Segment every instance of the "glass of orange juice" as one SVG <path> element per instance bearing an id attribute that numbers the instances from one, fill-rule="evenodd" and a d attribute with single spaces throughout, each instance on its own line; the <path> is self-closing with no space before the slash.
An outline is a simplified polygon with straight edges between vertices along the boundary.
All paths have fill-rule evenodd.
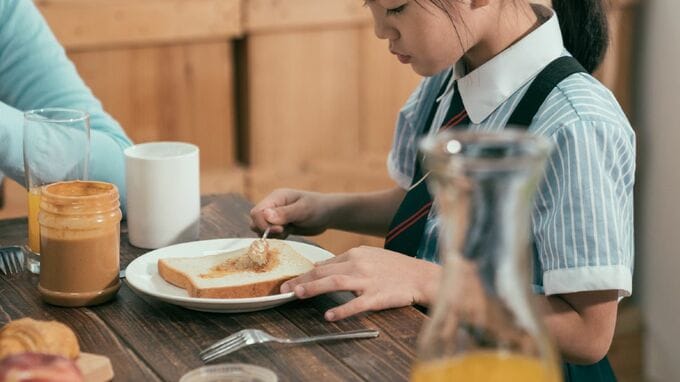
<path id="1" fill-rule="evenodd" d="M 427 181 L 437 204 L 440 259 L 443 264 L 443 273 L 437 297 L 431 308 L 431 318 L 424 326 L 418 341 L 418 359 L 412 371 L 411 381 L 483 381 L 562 382 L 562 369 L 558 354 L 538 312 L 530 283 L 529 273 L 532 269 L 531 222 L 533 198 L 552 146 L 546 138 L 526 132 L 523 127 L 505 129 L 499 132 L 483 132 L 472 129 L 448 130 L 422 140 L 419 147 L 424 155 L 424 168 L 429 171 Z"/>
<path id="2" fill-rule="evenodd" d="M 75 180 L 87 180 L 90 143 L 90 128 L 89 113 L 80 110 L 60 108 L 47 108 L 28 111 L 24 113 L 24 130 L 23 139 L 25 182 L 28 198 L 28 208 L 27 267 L 32 273 L 39 273 L 40 255 L 40 230 L 38 222 L 38 216 L 40 211 L 41 187 L 58 181 Z"/>

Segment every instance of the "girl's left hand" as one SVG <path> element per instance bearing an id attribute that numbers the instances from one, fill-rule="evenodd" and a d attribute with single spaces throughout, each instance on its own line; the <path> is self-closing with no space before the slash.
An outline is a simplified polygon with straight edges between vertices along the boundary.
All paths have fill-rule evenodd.
<path id="1" fill-rule="evenodd" d="M 406 306 L 416 304 L 428 306 L 433 299 L 441 276 L 441 266 L 381 248 L 362 246 L 350 250 L 334 258 L 316 264 L 313 270 L 283 284 L 281 288 L 282 294 L 292 290 L 299 299 L 307 298 L 334 291 L 353 291 L 358 297 L 342 305 L 327 311 L 324 317 L 330 321 L 339 320 L 364 311 L 373 311 Z"/>

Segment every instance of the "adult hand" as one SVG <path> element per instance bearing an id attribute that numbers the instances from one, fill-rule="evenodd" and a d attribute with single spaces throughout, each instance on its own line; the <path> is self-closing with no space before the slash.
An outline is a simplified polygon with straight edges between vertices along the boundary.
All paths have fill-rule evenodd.
<path id="1" fill-rule="evenodd" d="M 270 226 L 270 237 L 284 238 L 290 234 L 315 235 L 324 232 L 328 227 L 330 219 L 329 214 L 329 206 L 325 194 L 289 189 L 276 189 L 250 210 L 251 220 L 251 229 L 260 233 Z"/>
<path id="2" fill-rule="evenodd" d="M 283 284 L 281 288 L 282 294 L 293 290 L 297 297 L 303 299 L 334 291 L 351 291 L 357 294 L 356 298 L 342 305 L 329 310 L 325 314 L 325 318 L 330 321 L 339 320 L 364 311 L 374 311 L 416 304 L 429 305 L 434 298 L 441 276 L 441 266 L 381 248 L 362 246 L 350 250 L 339 256 L 316 264 L 313 270 Z"/>

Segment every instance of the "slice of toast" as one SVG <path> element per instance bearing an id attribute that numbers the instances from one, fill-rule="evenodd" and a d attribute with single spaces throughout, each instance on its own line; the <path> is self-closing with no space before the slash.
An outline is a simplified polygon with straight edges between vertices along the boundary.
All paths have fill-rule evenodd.
<path id="1" fill-rule="evenodd" d="M 164 280 L 174 285 L 187 290 L 189 296 L 203 298 L 244 298 L 265 296 L 279 293 L 281 284 L 287 280 L 313 269 L 314 264 L 298 253 L 294 249 L 281 240 L 268 239 L 269 248 L 267 256 L 267 262 L 262 266 L 253 263 L 248 256 L 248 247 L 229 252 L 197 257 L 181 258 L 166 258 L 158 260 L 158 272 Z"/>

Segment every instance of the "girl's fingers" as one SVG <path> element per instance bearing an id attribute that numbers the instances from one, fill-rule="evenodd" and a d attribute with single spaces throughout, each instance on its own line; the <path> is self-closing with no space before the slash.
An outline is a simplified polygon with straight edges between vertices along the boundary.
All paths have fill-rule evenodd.
<path id="1" fill-rule="evenodd" d="M 251 228 L 255 228 L 253 230 L 257 232 L 262 232 L 270 225 L 265 216 L 262 209 L 253 208 L 250 212 L 250 214 L 252 221 Z"/>
<path id="2" fill-rule="evenodd" d="M 334 275 L 348 274 L 349 266 L 343 263 L 341 264 L 329 264 L 322 266 L 317 266 L 312 270 L 286 282 L 281 287 L 281 292 L 284 293 L 294 290 L 297 285 L 304 284 Z"/>
<path id="3" fill-rule="evenodd" d="M 304 299 L 331 292 L 340 291 L 360 291 L 363 287 L 361 281 L 357 278 L 345 275 L 337 274 L 305 283 L 300 283 L 293 287 L 293 290 L 298 298 Z"/>
<path id="4" fill-rule="evenodd" d="M 333 308 L 327 311 L 324 316 L 327 321 L 335 321 L 343 319 L 362 312 L 375 310 L 371 297 L 367 295 L 364 295 L 357 297 L 346 303 L 335 308 Z"/>

